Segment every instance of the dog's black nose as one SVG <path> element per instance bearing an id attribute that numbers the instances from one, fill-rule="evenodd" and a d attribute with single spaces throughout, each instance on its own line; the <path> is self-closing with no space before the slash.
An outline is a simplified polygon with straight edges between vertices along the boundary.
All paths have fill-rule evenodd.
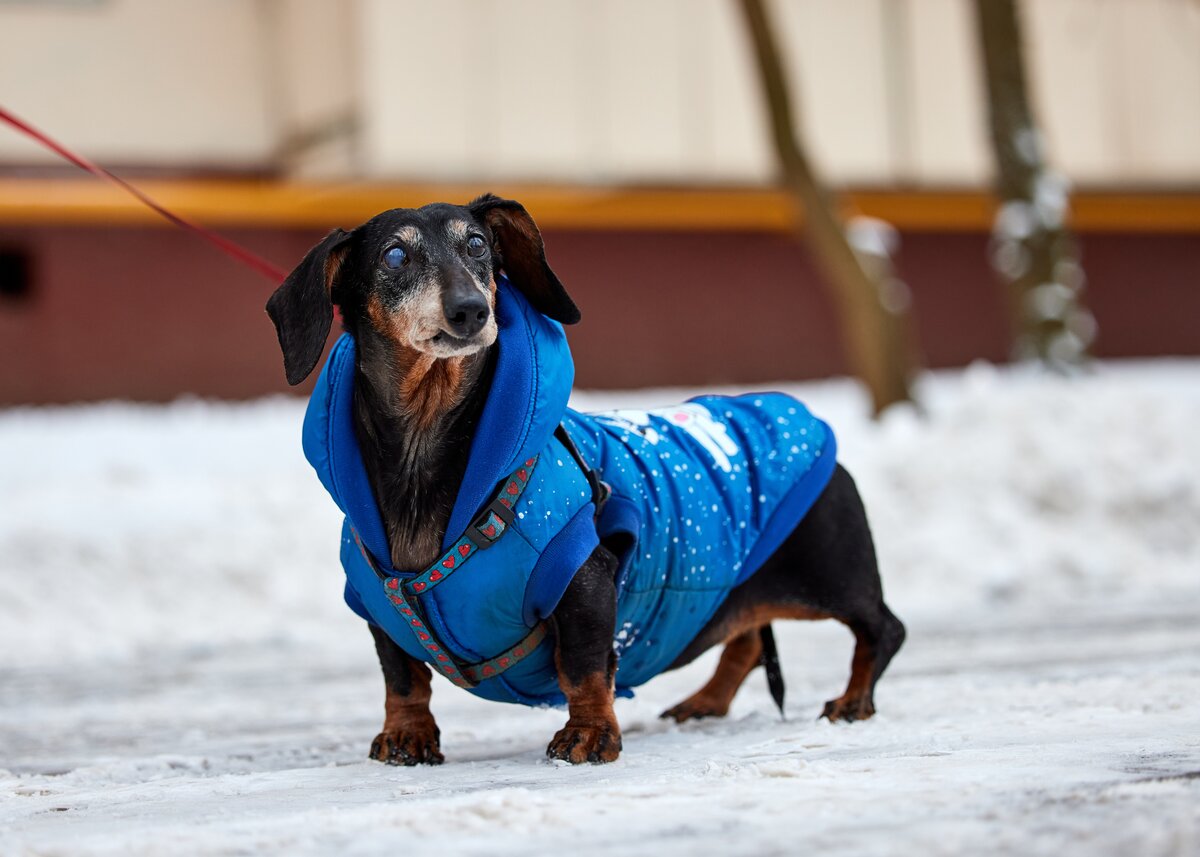
<path id="1" fill-rule="evenodd" d="M 450 332 L 455 336 L 461 338 L 469 338 L 478 332 L 488 321 L 489 307 L 483 296 L 477 292 L 456 295 L 443 300 L 443 310 Z"/>

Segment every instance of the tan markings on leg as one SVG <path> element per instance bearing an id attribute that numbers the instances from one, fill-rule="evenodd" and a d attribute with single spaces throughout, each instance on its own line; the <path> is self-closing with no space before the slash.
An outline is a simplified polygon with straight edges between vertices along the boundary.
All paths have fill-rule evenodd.
<path id="1" fill-rule="evenodd" d="M 832 722 L 843 720 L 850 721 L 867 719 L 874 715 L 873 692 L 876 654 L 873 646 L 861 631 L 855 630 L 856 643 L 852 662 L 851 675 L 846 690 L 842 696 L 826 703 L 821 716 L 827 718 Z"/>
<path id="2" fill-rule="evenodd" d="M 673 718 L 677 722 L 708 717 L 722 717 L 726 715 L 737 691 L 751 671 L 758 665 L 762 651 L 762 644 L 758 628 L 744 632 L 729 642 L 722 653 L 716 672 L 704 687 L 688 699 L 664 712 L 660 717 Z"/>
<path id="3" fill-rule="evenodd" d="M 445 759 L 440 750 L 440 733 L 429 707 L 431 695 L 431 670 L 424 664 L 410 659 L 411 686 L 408 695 L 401 695 L 388 686 L 385 699 L 385 719 L 382 731 L 372 743 L 370 757 L 390 764 L 413 765 L 421 763 L 439 764 Z"/>
<path id="4" fill-rule="evenodd" d="M 419 720 L 432 717 L 429 706 L 431 698 L 431 670 L 427 665 L 410 659 L 411 686 L 408 695 L 402 695 L 388 687 L 385 699 L 385 730 L 400 730 Z"/>
<path id="5" fill-rule="evenodd" d="M 718 630 L 719 639 L 726 643 L 716 673 L 704 687 L 692 696 L 662 713 L 661 717 L 674 719 L 678 722 L 708 716 L 720 717 L 725 715 L 738 689 L 757 664 L 761 653 L 760 629 L 776 619 L 816 620 L 833 618 L 831 614 L 802 605 L 757 604 L 747 608 L 730 617 Z"/>
<path id="6" fill-rule="evenodd" d="M 622 747 L 620 728 L 613 709 L 613 681 L 611 676 L 598 672 L 587 676 L 578 684 L 570 684 L 559 670 L 559 685 L 568 701 L 569 717 L 567 724 L 554 736 L 547 749 L 547 755 L 554 759 L 566 760 L 576 765 L 585 762 L 605 763 L 617 759 Z"/>

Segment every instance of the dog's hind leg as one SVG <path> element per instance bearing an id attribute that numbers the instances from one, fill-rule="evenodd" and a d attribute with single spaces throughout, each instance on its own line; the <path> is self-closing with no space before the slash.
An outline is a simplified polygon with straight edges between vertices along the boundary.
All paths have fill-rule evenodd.
<path id="1" fill-rule="evenodd" d="M 730 643 L 729 662 L 723 657 L 717 674 L 703 690 L 664 714 L 678 719 L 694 701 L 702 701 L 709 689 L 722 690 L 730 699 L 745 676 L 757 663 L 757 656 L 747 664 L 734 658 L 747 634 L 757 639 L 758 629 L 777 619 L 836 619 L 846 624 L 855 635 L 856 644 L 850 681 L 844 694 L 826 705 L 822 715 L 832 720 L 866 719 L 874 713 L 873 693 L 875 684 L 904 640 L 904 627 L 885 605 L 869 526 L 858 492 L 850 475 L 839 465 L 825 491 L 793 532 L 755 574 L 731 591 L 727 600 L 668 669 L 680 668 L 717 643 Z M 733 666 L 740 662 L 746 671 L 738 675 Z"/>
<path id="2" fill-rule="evenodd" d="M 905 634 L 904 625 L 881 603 L 869 618 L 859 617 L 842 620 L 854 634 L 856 643 L 852 660 L 851 675 L 845 692 L 839 697 L 826 703 L 821 716 L 833 722 L 841 720 L 850 721 L 866 719 L 874 714 L 873 692 L 876 682 L 904 640 Z"/>
<path id="3" fill-rule="evenodd" d="M 739 634 L 727 643 L 720 659 L 716 672 L 706 685 L 686 700 L 663 712 L 659 717 L 672 718 L 677 722 L 708 717 L 722 717 L 726 715 L 737 691 L 751 671 L 759 665 L 762 652 L 762 643 L 759 628 L 753 628 Z"/>
<path id="4" fill-rule="evenodd" d="M 726 645 L 714 675 L 704 687 L 686 700 L 662 713 L 661 718 L 674 718 L 677 722 L 709 716 L 724 716 L 742 683 L 759 663 L 762 652 L 761 629 L 777 619 L 797 619 L 810 620 L 832 618 L 831 614 L 822 612 L 804 604 L 780 604 L 760 603 L 761 594 L 752 580 L 733 590 L 728 601 L 668 669 L 677 669 L 689 663 L 712 646 L 724 641 Z"/>

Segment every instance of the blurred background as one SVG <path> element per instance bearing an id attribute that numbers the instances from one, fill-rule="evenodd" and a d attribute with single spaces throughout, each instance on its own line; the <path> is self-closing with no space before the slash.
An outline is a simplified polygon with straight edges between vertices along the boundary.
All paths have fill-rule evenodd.
<path id="1" fill-rule="evenodd" d="M 487 189 L 522 200 L 546 233 L 550 259 L 584 311 L 586 321 L 571 333 L 580 385 L 589 388 L 803 379 L 858 372 L 842 309 L 812 246 L 796 239 L 804 214 L 782 186 L 751 41 L 732 0 L 608 0 L 600 4 L 529 0 L 426 3 L 409 0 L 5 0 L 0 3 L 0 104 L 134 182 L 168 206 L 240 241 L 287 270 L 325 230 L 353 226 L 384 208 L 469 199 Z M 983 42 L 969 0 L 791 0 L 769 4 L 801 145 L 842 223 L 861 216 L 892 251 L 889 278 L 900 284 L 914 366 L 949 367 L 1012 356 L 1017 339 L 996 262 L 997 159 L 991 138 Z M 261 307 L 272 285 L 159 219 L 123 193 L 72 168 L 6 127 L 0 131 L 0 403 L 172 398 L 182 393 L 241 398 L 285 389 L 274 336 Z M 1021 4 L 1026 97 L 1041 131 L 1040 165 L 1071 182 L 1070 228 L 1086 274 L 1086 317 L 1074 325 L 1088 350 L 1101 358 L 1199 353 L 1200 343 L 1200 5 L 1192 0 L 1041 0 Z"/>
<path id="2" fill-rule="evenodd" d="M 910 633 L 876 693 L 877 717 L 851 727 L 812 719 L 845 685 L 851 637 L 839 623 L 776 623 L 789 698 L 782 723 L 756 671 L 723 721 L 674 726 L 657 717 L 711 676 L 716 650 L 616 702 L 626 749 L 617 765 L 568 771 L 545 764 L 544 750 L 563 713 L 486 703 L 441 684 L 432 698 L 448 763 L 434 770 L 395 770 L 365 760 L 383 700 L 369 633 L 342 603 L 338 513 L 301 454 L 304 398 L 287 395 L 281 356 L 263 305 L 276 284 L 0 123 L 0 826 L 5 854 L 473 853 L 686 854 L 870 853 L 1200 854 L 1200 441 L 1200 0 L 0 0 L 0 106 L 130 180 L 172 210 L 220 232 L 287 272 L 332 227 L 351 228 L 380 211 L 495 192 L 522 201 L 543 229 L 550 261 L 584 312 L 569 335 L 578 370 L 572 405 L 585 410 L 661 407 L 702 391 L 783 388 L 830 423 L 868 509 L 888 601 Z"/>

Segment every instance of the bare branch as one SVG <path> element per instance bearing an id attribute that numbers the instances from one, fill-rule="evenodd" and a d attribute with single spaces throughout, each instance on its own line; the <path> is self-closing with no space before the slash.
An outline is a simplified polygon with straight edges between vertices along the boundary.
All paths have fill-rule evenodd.
<path id="1" fill-rule="evenodd" d="M 820 184 L 794 130 L 792 105 L 778 45 L 766 10 L 761 0 L 739 0 L 747 30 L 752 42 L 763 96 L 767 107 L 771 137 L 779 164 L 782 180 L 803 220 L 800 237 L 807 241 L 821 269 L 839 312 L 844 340 L 854 372 L 868 385 L 877 414 L 891 404 L 912 399 L 908 382 L 915 362 L 905 307 L 894 301 L 887 303 L 884 296 L 890 284 L 882 284 L 871 277 L 849 243 L 826 190 Z"/>

